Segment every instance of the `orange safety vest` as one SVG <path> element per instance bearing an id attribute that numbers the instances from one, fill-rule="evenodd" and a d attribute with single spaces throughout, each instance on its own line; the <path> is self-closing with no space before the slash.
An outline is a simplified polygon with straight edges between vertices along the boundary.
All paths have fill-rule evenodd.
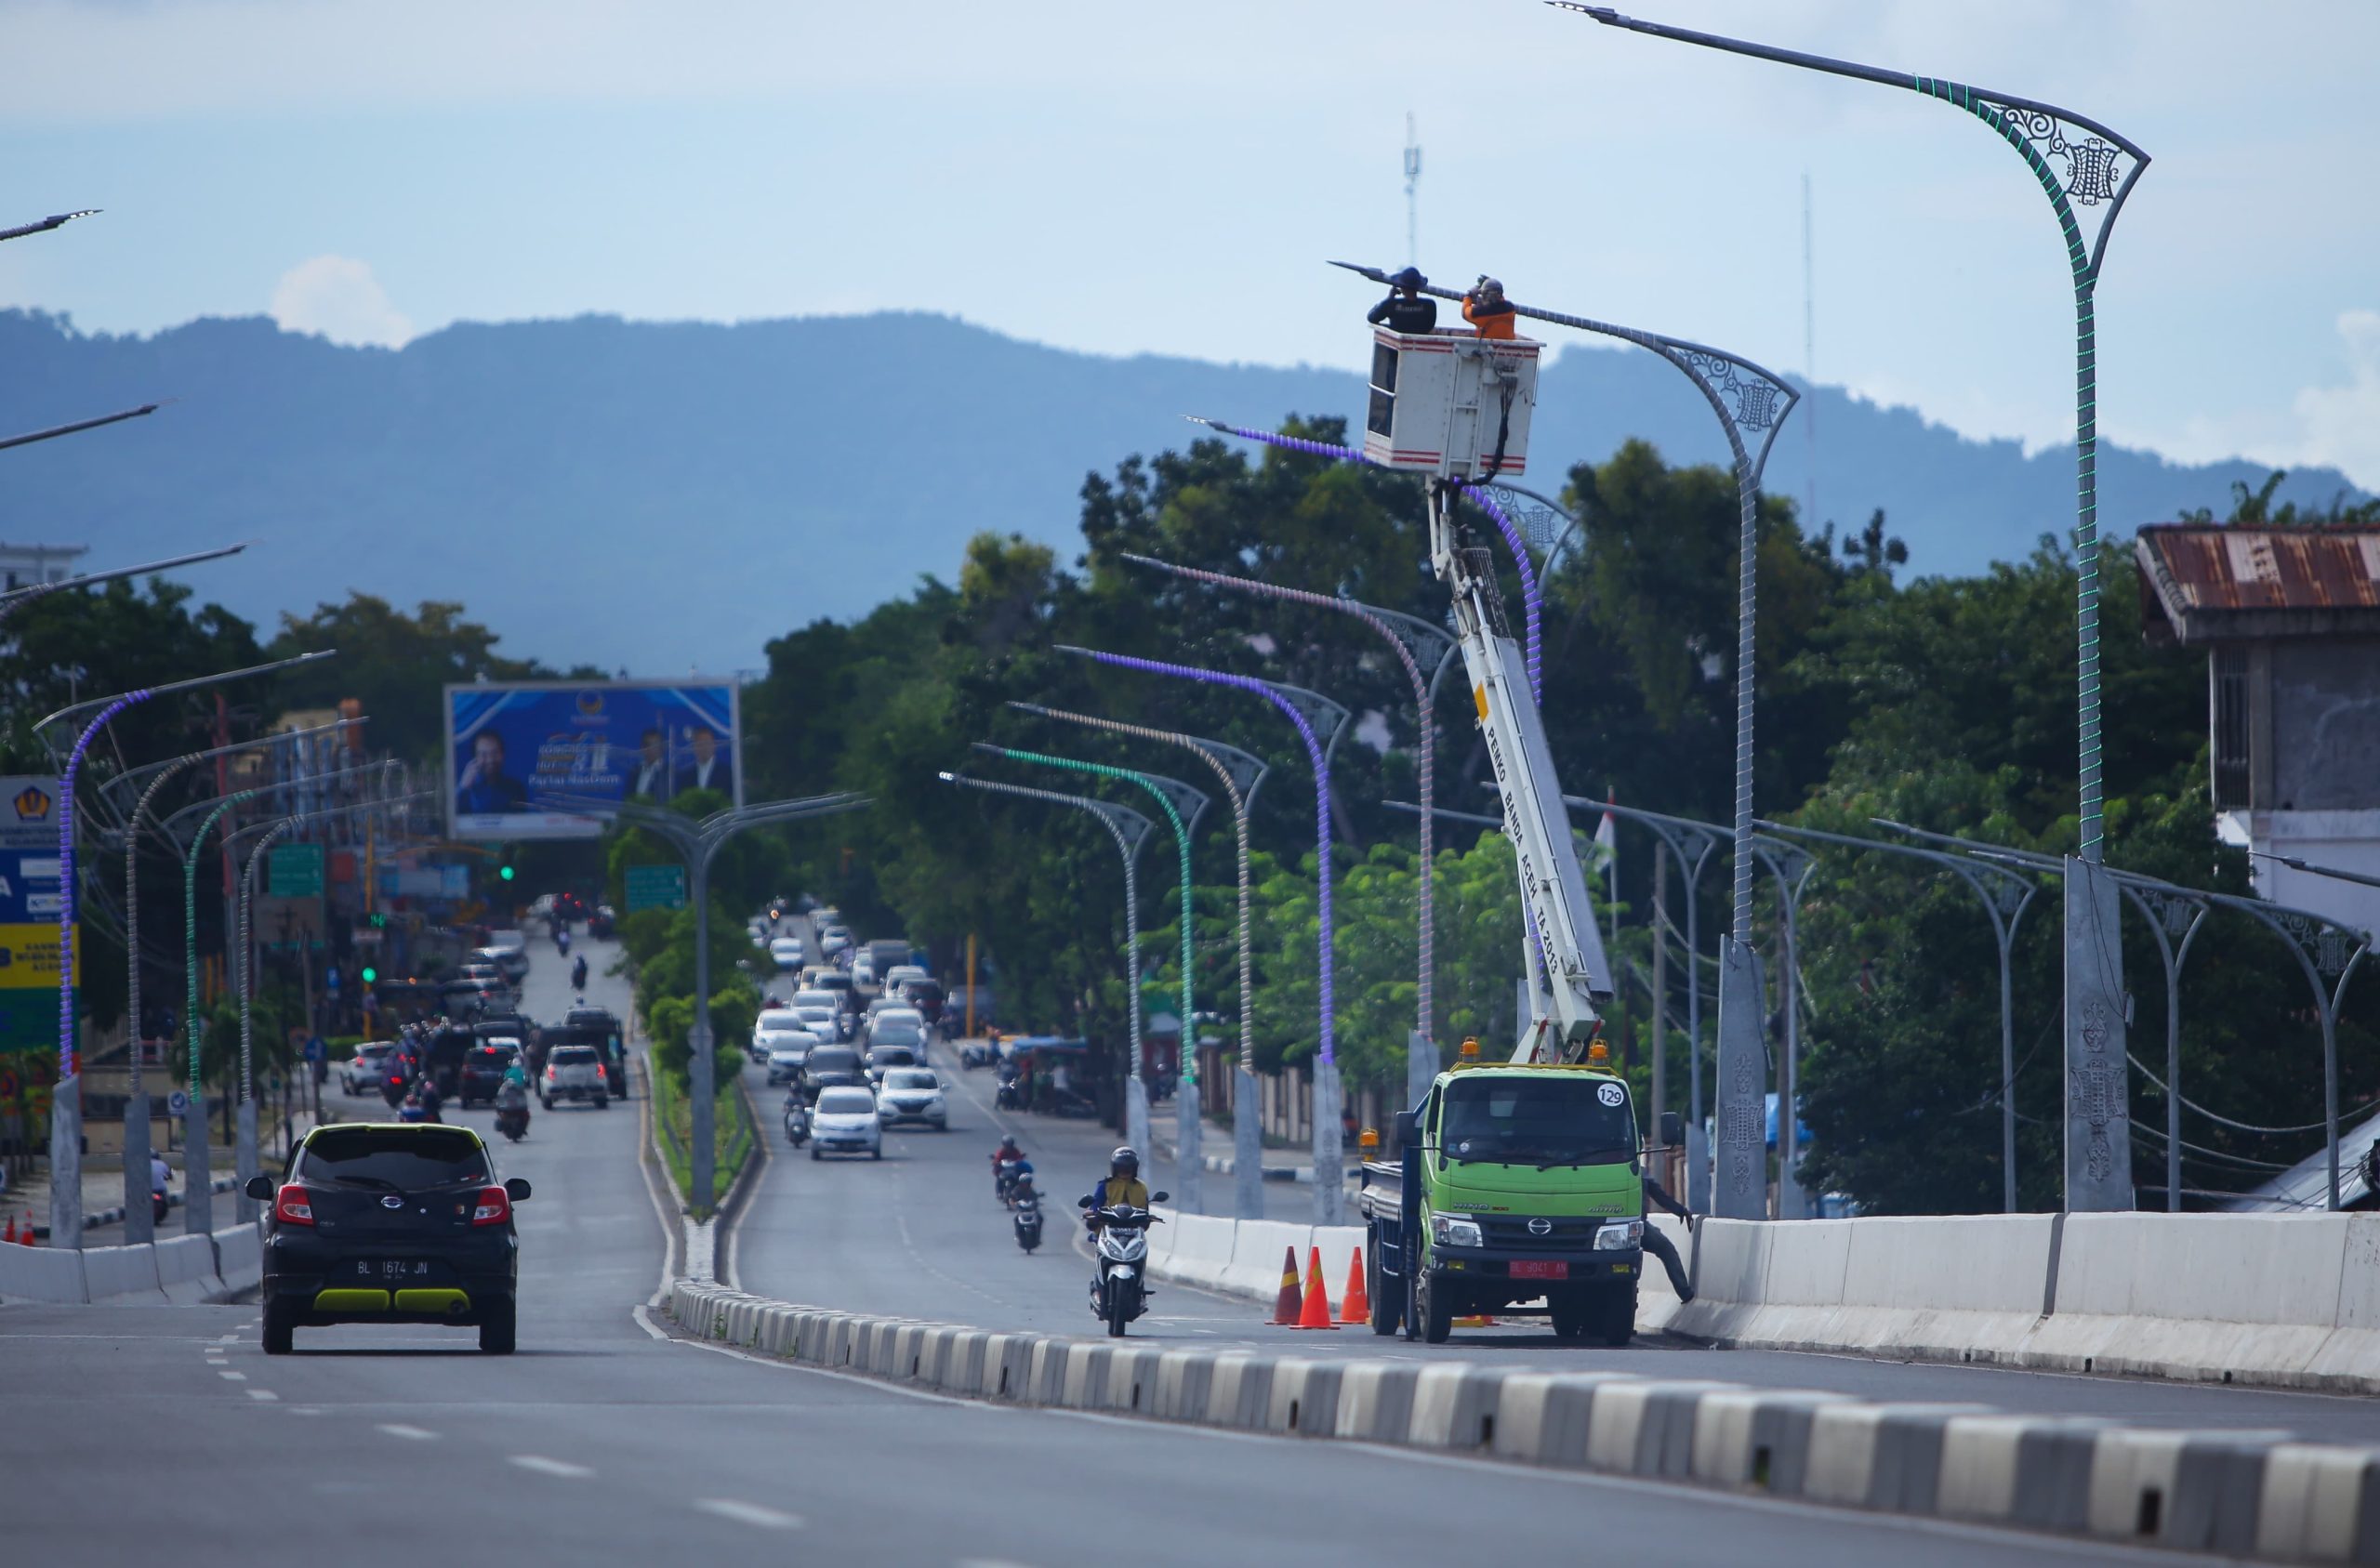
<path id="1" fill-rule="evenodd" d="M 1482 309 L 1476 308 L 1473 300 L 1466 298 L 1462 305 L 1462 317 L 1474 326 L 1480 337 L 1493 339 L 1512 339 L 1515 337 L 1516 317 L 1509 302 Z"/>

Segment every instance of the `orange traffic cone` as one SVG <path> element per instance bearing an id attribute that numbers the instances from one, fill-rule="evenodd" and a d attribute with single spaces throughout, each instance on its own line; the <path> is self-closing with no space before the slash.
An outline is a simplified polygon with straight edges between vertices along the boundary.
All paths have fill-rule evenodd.
<path id="1" fill-rule="evenodd" d="M 7 1217 L 4 1232 L 0 1232 L 0 1245 L 15 1245 L 17 1238 L 16 1218 L 12 1215 Z"/>
<path id="2" fill-rule="evenodd" d="M 1343 1324 L 1368 1324 L 1372 1316 L 1366 1283 L 1362 1247 L 1357 1245 L 1351 1257 L 1348 1282 L 1343 1295 L 1340 1321 Z"/>
<path id="3" fill-rule="evenodd" d="M 1310 1248 L 1310 1262 L 1302 1313 L 1294 1327 L 1302 1330 L 1336 1330 L 1338 1324 L 1332 1322 L 1329 1306 L 1325 1289 L 1317 1246 Z"/>
<path id="4" fill-rule="evenodd" d="M 1270 1321 L 1273 1325 L 1296 1326 L 1302 1315 L 1302 1301 L 1293 1247 L 1285 1247 L 1284 1269 L 1274 1314 Z"/>

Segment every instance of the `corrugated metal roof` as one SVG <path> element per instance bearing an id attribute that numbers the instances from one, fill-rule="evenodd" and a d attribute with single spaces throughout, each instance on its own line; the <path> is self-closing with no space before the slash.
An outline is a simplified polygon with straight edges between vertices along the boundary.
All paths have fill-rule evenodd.
<path id="1" fill-rule="evenodd" d="M 2135 546 L 2162 609 L 2185 641 L 2225 636 L 2356 634 L 2380 628 L 2380 529 L 2272 529 L 2168 524 L 2142 527 Z"/>

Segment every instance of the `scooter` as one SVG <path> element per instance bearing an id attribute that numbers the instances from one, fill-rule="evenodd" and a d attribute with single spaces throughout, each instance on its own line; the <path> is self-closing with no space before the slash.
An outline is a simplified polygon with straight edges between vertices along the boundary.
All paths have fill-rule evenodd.
<path id="1" fill-rule="evenodd" d="M 1005 1205 L 1013 1207 L 1014 1196 L 1022 1168 L 1027 1164 L 1021 1160 L 998 1160 L 995 1166 L 995 1196 Z"/>
<path id="2" fill-rule="evenodd" d="M 406 1083 L 402 1075 L 392 1074 L 382 1084 L 381 1090 L 385 1102 L 392 1109 L 399 1107 L 404 1100 L 406 1092 Z"/>
<path id="3" fill-rule="evenodd" d="M 1015 1199 L 1012 1225 L 1016 1242 L 1028 1256 L 1040 1245 L 1043 1226 L 1038 1197 L 1028 1186 L 1020 1190 Z"/>
<path id="4" fill-rule="evenodd" d="M 1020 1079 L 1013 1075 L 1001 1078 L 996 1091 L 996 1108 L 1005 1110 L 1023 1110 L 1026 1109 L 1024 1090 Z"/>
<path id="5" fill-rule="evenodd" d="M 1090 1303 L 1093 1314 L 1106 1324 L 1109 1337 L 1124 1337 L 1128 1324 L 1143 1314 L 1149 1293 L 1145 1285 L 1146 1227 L 1161 1221 L 1152 1214 L 1127 1205 L 1095 1208 L 1088 1198 L 1083 1205 L 1091 1219 L 1096 1220 L 1095 1244 L 1096 1272 L 1091 1285 Z M 1160 1192 L 1150 1194 L 1153 1202 L 1164 1202 L 1170 1193 Z"/>
<path id="6" fill-rule="evenodd" d="M 529 1123 L 529 1112 L 525 1102 L 517 1106 L 499 1106 L 496 1114 L 496 1127 L 502 1135 L 516 1142 L 525 1137 Z"/>
<path id="7" fill-rule="evenodd" d="M 162 1223 L 166 1219 L 169 1209 L 169 1201 L 166 1190 L 158 1187 L 152 1192 L 152 1223 Z"/>
<path id="8" fill-rule="evenodd" d="M 783 1114 L 784 1130 L 790 1145 L 798 1150 L 807 1142 L 811 1135 L 810 1113 L 798 1089 L 787 1100 Z"/>

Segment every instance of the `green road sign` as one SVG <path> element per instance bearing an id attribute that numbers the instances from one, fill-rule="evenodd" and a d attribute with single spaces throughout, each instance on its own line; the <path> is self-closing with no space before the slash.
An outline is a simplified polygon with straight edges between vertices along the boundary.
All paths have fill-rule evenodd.
<path id="1" fill-rule="evenodd" d="M 269 897 L 277 898 L 320 898 L 324 891 L 324 858 L 323 847 L 312 843 L 275 847 L 270 853 L 267 870 Z"/>
<path id="2" fill-rule="evenodd" d="M 648 908 L 683 908 L 687 901 L 685 869 L 678 864 L 629 865 L 625 872 L 625 889 L 628 914 Z"/>

